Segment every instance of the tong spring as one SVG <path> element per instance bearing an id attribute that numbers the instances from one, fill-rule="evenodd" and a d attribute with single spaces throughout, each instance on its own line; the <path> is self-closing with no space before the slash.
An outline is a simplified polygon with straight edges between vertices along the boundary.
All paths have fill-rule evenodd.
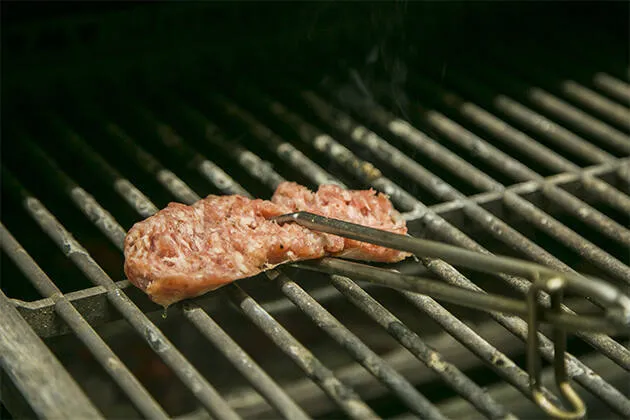
<path id="1" fill-rule="evenodd" d="M 293 263 L 292 266 L 323 272 L 343 275 L 395 288 L 409 290 L 431 296 L 438 299 L 480 310 L 502 312 L 526 317 L 528 323 L 527 362 L 533 400 L 549 415 L 557 418 L 570 419 L 582 418 L 586 413 L 585 404 L 570 385 L 565 363 L 566 331 L 595 331 L 600 332 L 630 331 L 630 298 L 612 285 L 602 280 L 573 273 L 559 272 L 535 263 L 514 258 L 479 253 L 438 242 L 393 233 L 306 212 L 297 212 L 275 217 L 275 221 L 280 224 L 292 222 L 310 229 L 408 252 L 422 258 L 437 258 L 454 265 L 492 274 L 503 273 L 529 278 L 532 283 L 525 302 L 497 295 L 469 290 L 432 280 L 406 275 L 390 270 L 378 268 L 363 264 L 331 258 Z M 538 325 L 542 321 L 553 325 L 554 365 L 556 383 L 561 393 L 572 407 L 570 411 L 556 405 L 546 397 L 542 391 L 539 351 Z M 599 301 L 607 309 L 605 316 L 579 316 L 563 312 L 562 302 L 565 289 Z M 537 303 L 542 290 L 550 294 L 551 308 L 542 307 Z"/>

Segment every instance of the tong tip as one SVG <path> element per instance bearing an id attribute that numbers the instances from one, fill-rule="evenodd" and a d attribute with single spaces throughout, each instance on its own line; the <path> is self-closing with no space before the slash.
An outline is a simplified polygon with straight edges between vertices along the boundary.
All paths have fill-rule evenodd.
<path id="1" fill-rule="evenodd" d="M 279 224 L 282 224 L 296 221 L 297 220 L 306 213 L 304 212 L 293 212 L 295 213 L 290 213 L 277 216 L 271 218 L 270 220 L 275 222 Z"/>

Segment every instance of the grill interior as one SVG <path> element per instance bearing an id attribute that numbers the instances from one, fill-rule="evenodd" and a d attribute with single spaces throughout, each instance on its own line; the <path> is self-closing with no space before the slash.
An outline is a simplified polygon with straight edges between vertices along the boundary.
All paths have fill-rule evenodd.
<path id="1" fill-rule="evenodd" d="M 121 243 L 125 230 L 173 200 L 188 203 L 206 195 L 240 193 L 267 199 L 284 178 L 311 187 L 331 181 L 355 189 L 373 188 L 385 192 L 407 219 L 412 235 L 539 262 L 552 267 L 595 275 L 627 290 L 630 283 L 628 260 L 630 241 L 630 69 L 628 65 L 628 4 L 597 4 L 401 3 L 388 5 L 304 4 L 154 4 L 65 10 L 67 5 L 37 6 L 47 17 L 13 4 L 3 5 L 2 210 L 2 292 L 23 318 L 0 315 L 7 331 L 22 331 L 24 362 L 3 361 L 2 418 L 29 416 L 49 407 L 44 397 L 35 397 L 19 374 L 49 350 L 61 364 L 51 362 L 35 389 L 61 394 L 55 405 L 62 412 L 78 413 L 72 403 L 97 410 L 105 417 L 252 418 L 288 417 L 363 418 L 370 416 L 405 418 L 537 417 L 542 413 L 530 399 L 525 363 L 526 323 L 519 318 L 467 310 L 422 296 L 288 268 L 276 280 L 260 275 L 163 311 L 124 279 Z M 630 359 L 627 336 L 579 333 L 569 337 L 569 373 L 593 418 L 630 417 L 627 381 Z M 406 261 L 395 266 L 398 270 L 523 299 L 530 283 L 524 279 L 456 270 L 440 261 Z M 568 306 L 579 313 L 598 314 L 602 309 L 584 299 L 568 295 Z M 542 351 L 546 364 L 552 359 L 553 347 L 545 340 Z M 551 371 L 545 368 L 545 384 L 553 389 Z"/>

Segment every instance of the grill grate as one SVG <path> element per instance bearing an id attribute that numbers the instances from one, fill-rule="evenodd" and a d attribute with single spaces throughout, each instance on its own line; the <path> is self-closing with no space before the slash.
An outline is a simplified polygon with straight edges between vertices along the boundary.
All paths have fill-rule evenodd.
<path id="1" fill-rule="evenodd" d="M 511 418 L 523 415 L 506 395 L 514 389 L 523 401 L 532 398 L 522 352 L 529 332 L 525 320 L 497 313 L 482 315 L 439 303 L 430 297 L 403 291 L 383 291 L 338 275 L 324 277 L 284 267 L 170 308 L 166 320 L 154 316 L 157 307 L 120 277 L 125 231 L 133 222 L 152 215 L 170 199 L 190 204 L 209 192 L 266 197 L 285 178 L 315 186 L 326 182 L 353 188 L 371 187 L 388 194 L 408 221 L 411 234 L 435 238 L 478 252 L 516 255 L 560 270 L 592 273 L 622 287 L 629 287 L 630 141 L 629 75 L 605 64 L 606 54 L 595 50 L 587 56 L 556 57 L 553 45 L 567 42 L 563 37 L 540 49 L 535 42 L 523 42 L 518 54 L 498 40 L 496 49 L 470 51 L 450 60 L 447 72 L 440 57 L 410 59 L 405 94 L 396 85 L 381 89 L 379 77 L 362 79 L 350 64 L 336 67 L 322 84 L 313 82 L 308 74 L 280 83 L 263 75 L 244 86 L 221 89 L 201 78 L 173 87 L 106 81 L 96 85 L 65 84 L 52 99 L 25 97 L 3 132 L 2 187 L 4 210 L 0 230 L 3 252 L 44 299 L 31 302 L 16 288 L 0 297 L 3 321 L 0 349 L 13 357 L 4 359 L 3 404 L 18 415 L 26 412 L 7 384 L 12 383 L 34 412 L 78 416 L 78 401 L 86 416 L 117 416 L 80 378 L 67 376 L 71 363 L 56 340 L 75 336 L 124 395 L 117 403 L 129 406 L 127 415 L 149 417 L 215 418 L 344 416 L 364 419 L 390 415 L 379 401 L 393 402 L 395 413 L 430 418 L 477 416 Z M 619 384 L 630 369 L 628 337 L 581 332 L 568 344 L 567 370 L 584 398 L 601 408 L 603 414 L 630 418 L 630 400 Z M 142 339 L 158 361 L 170 372 L 169 384 L 187 389 L 192 402 L 173 409 L 153 387 L 154 376 L 143 377 L 104 329 L 121 320 Z M 527 279 L 504 275 L 482 277 L 456 269 L 440 260 L 422 259 L 397 265 L 401 271 L 426 274 L 466 289 L 524 296 L 531 286 Z M 72 291 L 65 290 L 53 249 L 42 231 L 89 282 Z M 197 357 L 166 326 L 173 321 L 195 331 L 194 348 L 210 344 L 220 362 Z M 565 312 L 594 314 L 602 309 L 593 301 L 569 297 Z M 224 362 L 246 385 L 229 389 L 215 364 Z M 553 362 L 553 342 L 541 333 L 541 353 L 546 362 Z M 8 336 L 23 337 L 19 344 L 29 348 L 26 365 L 16 359 L 20 348 L 9 343 Z M 54 379 L 34 386 L 26 374 L 29 369 Z M 532 56 L 550 63 L 544 70 L 525 65 Z M 59 393 L 64 399 L 36 398 L 35 391 Z M 265 354 L 294 363 L 270 366 Z M 235 325 L 250 333 L 262 342 L 245 340 Z M 484 377 L 505 387 L 493 393 Z M 576 61 L 580 70 L 593 64 L 593 72 L 571 72 Z M 545 387 L 545 396 L 558 405 L 556 394 Z M 34 236 L 25 225 L 34 222 L 40 228 Z M 432 391 L 439 383 L 450 399 Z M 351 305 L 336 307 L 340 295 Z M 354 312 L 361 323 L 348 322 Z M 49 345 L 44 347 L 33 331 Z M 52 360 L 46 366 L 35 360 Z"/>

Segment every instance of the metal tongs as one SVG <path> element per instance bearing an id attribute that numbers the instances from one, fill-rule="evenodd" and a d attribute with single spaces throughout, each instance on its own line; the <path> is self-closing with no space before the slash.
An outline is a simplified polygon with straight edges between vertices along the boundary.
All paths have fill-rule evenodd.
<path id="1" fill-rule="evenodd" d="M 310 229 L 412 253 L 418 258 L 436 258 L 454 265 L 492 274 L 501 273 L 529 278 L 532 282 L 525 302 L 503 296 L 470 290 L 429 279 L 406 275 L 390 270 L 334 258 L 297 262 L 290 265 L 300 268 L 351 277 L 394 288 L 408 290 L 430 296 L 440 300 L 484 311 L 494 311 L 526 317 L 528 323 L 527 362 L 533 399 L 545 412 L 554 417 L 567 419 L 582 418 L 586 412 L 585 404 L 569 383 L 565 361 L 566 331 L 630 332 L 630 297 L 612 285 L 600 279 L 571 272 L 560 272 L 538 264 L 514 258 L 484 254 L 442 243 L 393 233 L 306 212 L 298 212 L 274 217 L 275 221 L 280 224 L 292 222 Z M 556 405 L 546 397 L 542 390 L 540 360 L 538 355 L 539 341 L 537 331 L 540 322 L 553 324 L 554 359 L 555 381 L 561 393 L 571 405 L 570 411 Z M 574 315 L 563 311 L 562 304 L 565 289 L 595 300 L 606 310 L 603 316 Z M 539 305 L 538 300 L 542 291 L 550 295 L 550 307 Z"/>

